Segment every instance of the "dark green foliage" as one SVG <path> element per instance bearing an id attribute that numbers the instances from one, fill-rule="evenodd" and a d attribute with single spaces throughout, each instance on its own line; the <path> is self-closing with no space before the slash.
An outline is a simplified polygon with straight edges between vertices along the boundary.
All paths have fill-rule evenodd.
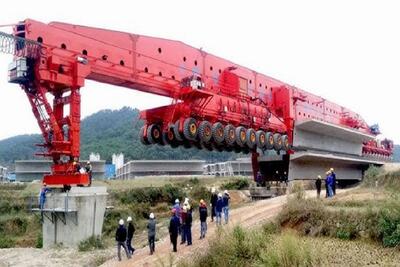
<path id="1" fill-rule="evenodd" d="M 37 248 L 43 248 L 43 240 L 42 233 L 38 233 L 35 246 Z"/>
<path id="2" fill-rule="evenodd" d="M 400 197 L 397 196 L 390 200 L 381 211 L 380 214 L 378 229 L 379 227 L 379 233 L 382 239 L 383 245 L 389 247 L 393 247 L 400 246 Z"/>
<path id="3" fill-rule="evenodd" d="M 92 236 L 86 240 L 80 242 L 78 246 L 78 250 L 82 252 L 96 249 L 103 249 L 106 247 L 103 241 L 100 236 Z"/>
<path id="4" fill-rule="evenodd" d="M 241 178 L 239 179 L 235 179 L 226 183 L 222 184 L 221 187 L 222 189 L 233 190 L 240 190 L 245 189 L 249 187 L 250 183 L 249 179 L 245 178 Z"/>
<path id="5" fill-rule="evenodd" d="M 11 248 L 15 246 L 15 242 L 14 239 L 11 238 L 7 236 L 0 236 L 0 248 Z"/>
<path id="6" fill-rule="evenodd" d="M 28 223 L 28 219 L 24 216 L 13 216 L 9 217 L 1 217 L 0 220 L 0 234 L 2 235 L 6 235 L 11 233 L 16 236 L 19 236 L 25 234 L 27 229 Z"/>
<path id="7" fill-rule="evenodd" d="M 139 110 L 125 107 L 119 110 L 102 110 L 82 120 L 81 128 L 81 158 L 86 159 L 92 151 L 100 154 L 102 158 L 110 162 L 113 153 L 123 153 L 126 160 L 159 159 L 202 159 L 213 162 L 227 160 L 235 157 L 235 153 L 223 152 L 211 152 L 194 148 L 190 149 L 180 148 L 173 149 L 168 146 L 146 146 L 141 144 L 139 140 L 139 132 L 143 122 L 138 118 Z M 23 135 L 10 138 L 0 141 L 0 164 L 11 165 L 16 159 L 32 159 L 35 152 L 35 144 L 43 141 L 40 135 Z"/>
<path id="8" fill-rule="evenodd" d="M 162 187 L 155 187 L 133 188 L 122 192 L 114 193 L 119 195 L 114 197 L 119 198 L 122 204 L 143 203 L 150 203 L 153 207 L 157 203 L 164 202 L 173 203 L 176 198 L 182 199 L 184 194 L 181 188 L 170 184 L 168 184 Z"/>

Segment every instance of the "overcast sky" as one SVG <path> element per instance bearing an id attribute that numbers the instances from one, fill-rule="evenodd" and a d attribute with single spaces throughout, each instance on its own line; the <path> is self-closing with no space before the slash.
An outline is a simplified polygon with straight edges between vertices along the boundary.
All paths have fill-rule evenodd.
<path id="1" fill-rule="evenodd" d="M 370 124 L 378 122 L 383 133 L 400 144 L 400 93 L 400 1 L 231 1 L 204 0 L 192 1 L 116 1 L 20 1 L 2 1 L 0 24 L 7 24 L 30 18 L 44 22 L 57 21 L 118 30 L 134 33 L 179 40 L 258 71 L 324 97 L 358 112 Z M 24 133 L 38 133 L 39 130 L 26 97 L 18 86 L 7 83 L 7 66 L 13 57 L 0 54 L 0 139 Z M 127 106 L 143 109 L 170 103 L 170 99 L 88 81 L 82 91 L 82 112 L 83 118 L 101 109 L 116 109 Z M 1 31 L 10 31 L 4 27 Z"/>

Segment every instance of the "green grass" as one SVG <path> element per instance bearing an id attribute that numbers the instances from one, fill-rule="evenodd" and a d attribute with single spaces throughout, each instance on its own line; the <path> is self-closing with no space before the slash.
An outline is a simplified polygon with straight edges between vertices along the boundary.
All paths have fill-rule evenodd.
<path id="1" fill-rule="evenodd" d="M 87 251 L 89 251 L 97 249 L 105 249 L 106 247 L 106 246 L 103 240 L 98 236 L 92 236 L 86 240 L 80 242 L 78 246 L 78 250 L 82 252 Z"/>
<path id="2" fill-rule="evenodd" d="M 320 255 L 314 253 L 308 241 L 301 239 L 298 235 L 293 232 L 285 232 L 281 235 L 275 234 L 275 228 L 269 224 L 261 229 L 247 230 L 237 225 L 232 231 L 227 232 L 220 229 L 214 239 L 210 240 L 210 245 L 207 251 L 203 252 L 198 252 L 188 261 L 182 261 L 177 265 L 182 267 L 191 266 L 197 267 L 220 266 L 286 266 L 314 266 L 321 262 Z M 271 229 L 274 229 L 271 234 Z"/>

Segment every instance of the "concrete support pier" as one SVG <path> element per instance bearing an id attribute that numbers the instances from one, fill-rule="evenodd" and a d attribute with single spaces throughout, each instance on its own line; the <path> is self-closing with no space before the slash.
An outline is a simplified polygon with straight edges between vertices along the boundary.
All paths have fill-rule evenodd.
<path id="1" fill-rule="evenodd" d="M 81 241 L 85 240 L 92 236 L 101 236 L 106 206 L 107 194 L 106 187 L 73 187 L 68 193 L 64 193 L 55 189 L 50 193 L 47 194 L 47 199 L 43 211 L 43 248 L 48 248 L 57 245 L 62 245 L 66 247 L 77 247 Z"/>

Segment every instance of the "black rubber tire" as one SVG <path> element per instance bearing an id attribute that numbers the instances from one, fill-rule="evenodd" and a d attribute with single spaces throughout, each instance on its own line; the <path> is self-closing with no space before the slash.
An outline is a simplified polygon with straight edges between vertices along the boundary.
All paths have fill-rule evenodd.
<path id="1" fill-rule="evenodd" d="M 266 139 L 265 132 L 261 130 L 258 130 L 256 133 L 256 139 L 257 147 L 261 149 L 265 149 L 266 143 Z"/>
<path id="2" fill-rule="evenodd" d="M 251 150 L 255 148 L 256 144 L 256 133 L 254 129 L 250 128 L 251 129 L 247 129 L 246 134 L 246 143 L 247 147 Z"/>
<path id="3" fill-rule="evenodd" d="M 282 150 L 286 151 L 286 152 L 291 149 L 291 144 L 290 146 L 289 140 L 287 135 L 282 135 Z"/>
<path id="4" fill-rule="evenodd" d="M 235 127 L 233 125 L 229 124 L 224 127 L 224 139 L 227 146 L 232 146 L 234 145 L 236 140 Z"/>
<path id="5" fill-rule="evenodd" d="M 183 138 L 180 132 L 179 131 L 179 126 L 180 120 L 177 120 L 174 125 L 173 128 L 175 137 L 177 140 L 178 141 L 183 141 Z"/>
<path id="6" fill-rule="evenodd" d="M 240 147 L 244 147 L 246 143 L 246 129 L 242 126 L 237 126 L 235 130 L 236 144 L 240 146 Z M 244 137 L 243 135 L 244 132 Z"/>
<path id="7" fill-rule="evenodd" d="M 168 131 L 164 131 L 163 134 L 163 139 L 165 143 L 170 145 L 173 148 L 175 148 L 179 146 L 179 142 L 176 138 L 174 132 L 172 128 L 173 126 L 169 128 Z"/>
<path id="8" fill-rule="evenodd" d="M 140 142 L 144 145 L 150 145 L 150 142 L 148 142 L 147 138 L 148 137 L 144 136 L 144 130 L 146 126 L 142 126 L 139 133 Z"/>
<path id="9" fill-rule="evenodd" d="M 266 135 L 266 144 L 265 148 L 268 150 L 272 150 L 274 148 L 274 144 L 273 133 L 271 132 L 267 132 Z"/>
<path id="10" fill-rule="evenodd" d="M 161 130 L 159 126 L 160 125 L 155 124 L 151 124 L 147 129 L 147 139 L 149 143 L 154 144 L 159 143 L 160 141 L 161 138 L 162 140 Z"/>
<path id="11" fill-rule="evenodd" d="M 212 136 L 212 126 L 210 122 L 206 121 L 202 121 L 199 125 L 198 130 L 198 137 L 200 141 L 204 144 L 206 144 L 210 143 Z"/>
<path id="12" fill-rule="evenodd" d="M 186 140 L 195 141 L 196 141 L 198 133 L 198 128 L 196 122 L 197 121 L 193 118 L 189 117 L 190 118 L 186 118 L 183 125 L 183 136 L 184 136 Z"/>
<path id="13" fill-rule="evenodd" d="M 224 141 L 224 128 L 222 124 L 223 123 L 217 122 L 213 124 L 212 129 L 212 134 L 214 142 L 218 145 L 222 145 Z"/>
<path id="14" fill-rule="evenodd" d="M 274 142 L 274 150 L 279 151 L 282 149 L 282 138 L 281 134 L 277 133 L 276 132 L 273 136 Z"/>

